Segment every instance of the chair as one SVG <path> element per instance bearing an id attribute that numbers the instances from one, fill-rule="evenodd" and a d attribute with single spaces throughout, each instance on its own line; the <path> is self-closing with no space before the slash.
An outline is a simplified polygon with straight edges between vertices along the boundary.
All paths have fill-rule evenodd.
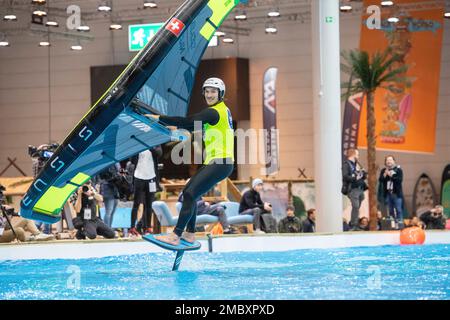
<path id="1" fill-rule="evenodd" d="M 224 206 L 226 208 L 225 211 L 226 214 L 230 225 L 244 225 L 246 226 L 249 233 L 253 233 L 253 216 L 251 215 L 240 215 L 239 212 L 239 208 L 240 204 L 236 202 L 220 202 L 220 205 Z"/>

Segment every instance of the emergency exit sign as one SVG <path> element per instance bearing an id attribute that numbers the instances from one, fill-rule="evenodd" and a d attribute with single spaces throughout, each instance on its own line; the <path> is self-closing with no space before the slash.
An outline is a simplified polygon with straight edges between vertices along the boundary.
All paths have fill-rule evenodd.
<path id="1" fill-rule="evenodd" d="M 128 31 L 129 29 L 128 37 L 129 51 L 139 51 L 144 48 L 147 43 L 155 36 L 158 31 L 164 24 L 162 23 L 157 23 L 155 24 L 129 25 Z"/>
<path id="2" fill-rule="evenodd" d="M 128 41 L 129 51 L 139 51 L 145 47 L 148 42 L 154 37 L 161 27 L 163 27 L 164 23 L 157 23 L 153 24 L 147 24 L 133 25 L 129 25 L 128 30 Z M 213 36 L 213 37 L 207 46 L 218 46 L 218 40 L 217 36 Z"/>

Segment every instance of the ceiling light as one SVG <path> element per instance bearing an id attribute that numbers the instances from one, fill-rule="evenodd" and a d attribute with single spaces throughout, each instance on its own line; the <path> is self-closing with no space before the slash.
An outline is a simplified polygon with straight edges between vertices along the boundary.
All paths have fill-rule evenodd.
<path id="1" fill-rule="evenodd" d="M 217 31 L 213 34 L 218 37 L 222 37 L 226 35 L 226 33 L 221 31 Z"/>
<path id="2" fill-rule="evenodd" d="M 58 22 L 54 21 L 47 21 L 46 24 L 46 26 L 57 27 L 59 26 Z"/>
<path id="3" fill-rule="evenodd" d="M 270 11 L 269 11 L 267 15 L 269 16 L 267 17 L 280 17 L 280 13 L 278 9 L 274 9 Z"/>
<path id="4" fill-rule="evenodd" d="M 392 23 L 396 23 L 399 22 L 399 18 L 395 17 L 390 17 L 389 19 L 388 17 L 388 22 Z"/>
<path id="5" fill-rule="evenodd" d="M 78 27 L 77 30 L 78 31 L 82 32 L 86 32 L 90 31 L 90 27 L 86 25 L 82 25 Z"/>
<path id="6" fill-rule="evenodd" d="M 248 19 L 247 18 L 247 16 L 245 12 L 243 10 L 242 12 L 235 15 L 234 19 L 236 20 L 240 20 L 240 21 Z"/>
<path id="7" fill-rule="evenodd" d="M 3 18 L 3 20 L 8 21 L 17 21 L 17 16 L 13 14 L 6 14 Z"/>
<path id="8" fill-rule="evenodd" d="M 340 11 L 343 12 L 348 12 L 352 11 L 352 6 L 350 5 L 344 5 L 340 6 Z"/>
<path id="9" fill-rule="evenodd" d="M 450 19 L 450 12 L 445 12 L 444 15 L 445 18 Z"/>
<path id="10" fill-rule="evenodd" d="M 234 40 L 232 38 L 228 37 L 226 39 L 225 37 L 222 41 L 225 43 L 231 43 L 229 44 L 234 43 Z"/>
<path id="11" fill-rule="evenodd" d="M 34 15 L 42 17 L 47 15 L 47 13 L 45 11 L 41 10 L 35 10 L 34 12 L 33 10 L 33 15 Z"/>
<path id="12" fill-rule="evenodd" d="M 6 40 L 1 40 L 0 43 L 0 47 L 5 47 L 9 46 L 9 42 Z"/>
<path id="13" fill-rule="evenodd" d="M 392 1 L 381 1 L 381 6 L 385 7 L 389 6 L 393 6 L 394 4 L 394 2 Z"/>
<path id="14" fill-rule="evenodd" d="M 112 8 L 104 2 L 105 3 L 100 4 L 97 9 L 99 11 L 104 12 L 108 12 L 112 10 Z"/>
<path id="15" fill-rule="evenodd" d="M 46 47 L 50 46 L 50 43 L 47 41 L 41 41 L 39 44 L 40 47 Z"/>
<path id="16" fill-rule="evenodd" d="M 275 25 L 273 24 L 267 24 L 265 28 L 265 32 L 268 34 L 273 34 L 277 33 L 278 30 L 277 29 Z"/>
<path id="17" fill-rule="evenodd" d="M 120 30 L 122 29 L 122 25 L 117 23 L 112 23 L 109 28 L 111 30 Z"/>
<path id="18" fill-rule="evenodd" d="M 144 4 L 144 8 L 157 8 L 157 6 L 156 2 L 152 1 L 145 1 Z"/>
<path id="19" fill-rule="evenodd" d="M 80 51 L 84 48 L 79 44 L 75 45 L 73 45 L 71 46 L 71 50 L 78 51 Z"/>
<path id="20" fill-rule="evenodd" d="M 46 3 L 46 0 L 32 0 L 32 4 L 37 4 L 42 5 Z"/>

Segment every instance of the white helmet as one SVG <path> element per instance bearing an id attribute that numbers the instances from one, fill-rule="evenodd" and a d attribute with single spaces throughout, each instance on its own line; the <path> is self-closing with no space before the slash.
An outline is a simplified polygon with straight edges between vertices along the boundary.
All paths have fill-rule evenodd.
<path id="1" fill-rule="evenodd" d="M 202 89 L 202 90 L 204 94 L 204 89 L 207 87 L 217 88 L 219 91 L 219 100 L 223 100 L 226 90 L 225 84 L 224 83 L 221 79 L 217 78 L 208 78 L 204 83 Z"/>

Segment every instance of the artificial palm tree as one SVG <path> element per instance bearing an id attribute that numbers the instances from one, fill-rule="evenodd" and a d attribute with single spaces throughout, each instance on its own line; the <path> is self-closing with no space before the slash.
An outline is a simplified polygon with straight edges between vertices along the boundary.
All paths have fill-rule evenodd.
<path id="1" fill-rule="evenodd" d="M 363 93 L 367 100 L 367 158 L 368 170 L 369 204 L 370 230 L 376 230 L 377 224 L 377 198 L 376 194 L 377 178 L 376 153 L 376 127 L 375 106 L 374 101 L 376 90 L 382 88 L 398 94 L 398 84 L 403 84 L 408 87 L 411 85 L 411 79 L 405 76 L 409 67 L 405 65 L 403 59 L 400 55 L 394 54 L 392 50 L 388 47 L 383 53 L 377 52 L 370 57 L 366 51 L 354 50 L 342 53 L 343 62 L 340 69 L 351 76 L 349 82 L 342 84 L 342 88 L 345 89 L 347 95 L 352 95 L 356 93 Z"/>

